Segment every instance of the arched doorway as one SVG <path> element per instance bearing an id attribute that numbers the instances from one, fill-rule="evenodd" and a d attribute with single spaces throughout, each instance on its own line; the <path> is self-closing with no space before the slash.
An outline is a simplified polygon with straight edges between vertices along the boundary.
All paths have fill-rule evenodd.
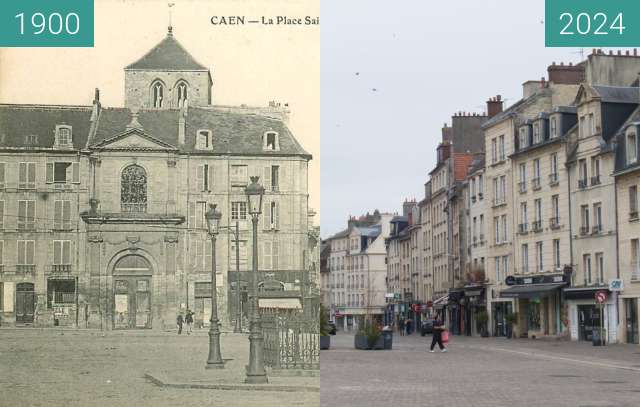
<path id="1" fill-rule="evenodd" d="M 114 329 L 143 329 L 152 327 L 151 299 L 152 287 L 152 279 L 153 271 L 149 262 L 141 255 L 127 255 L 118 260 L 113 269 L 114 321 Z"/>

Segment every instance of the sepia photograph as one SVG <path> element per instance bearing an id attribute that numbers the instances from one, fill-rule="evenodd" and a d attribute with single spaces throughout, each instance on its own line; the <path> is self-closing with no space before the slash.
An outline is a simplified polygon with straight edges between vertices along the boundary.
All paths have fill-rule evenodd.
<path id="1" fill-rule="evenodd" d="M 94 2 L 94 43 L 92 47 L 0 47 L 0 366 L 0 406 L 201 406 L 319 406 L 319 357 L 320 328 L 319 277 L 320 260 L 319 155 L 319 1 L 100 0 Z"/>

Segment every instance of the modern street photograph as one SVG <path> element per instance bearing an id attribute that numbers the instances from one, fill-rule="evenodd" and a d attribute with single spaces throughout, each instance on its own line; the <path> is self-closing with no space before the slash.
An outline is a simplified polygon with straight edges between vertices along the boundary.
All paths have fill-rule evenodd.
<path id="1" fill-rule="evenodd" d="M 640 182 L 640 69 L 639 38 L 617 37 L 639 12 L 612 1 L 624 12 L 589 14 L 587 2 L 558 1 L 434 3 L 411 1 L 389 7 L 389 2 L 357 0 L 351 2 L 323 1 L 322 68 L 322 220 L 320 265 L 321 327 L 321 406 L 477 406 L 630 407 L 640 405 L 640 222 L 638 205 Z M 586 23 L 609 17 L 607 42 L 588 31 Z"/>
<path id="2" fill-rule="evenodd" d="M 282 406 L 318 406 L 320 395 L 319 359 L 320 325 L 319 280 L 320 258 L 319 205 L 319 4 L 315 1 L 296 3 L 180 1 L 105 0 L 93 2 L 94 44 L 89 47 L 0 47 L 0 367 L 0 406 Z M 277 15 L 288 15 L 310 24 L 270 26 L 248 22 Z M 79 11 L 68 16 L 88 17 Z M 55 21 L 56 12 L 44 20 Z"/>

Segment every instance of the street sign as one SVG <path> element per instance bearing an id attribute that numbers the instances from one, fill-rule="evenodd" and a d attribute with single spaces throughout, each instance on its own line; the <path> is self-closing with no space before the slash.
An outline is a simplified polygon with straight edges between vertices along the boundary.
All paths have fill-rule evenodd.
<path id="1" fill-rule="evenodd" d="M 603 304 L 607 299 L 607 295 L 606 291 L 597 291 L 595 295 L 595 299 L 599 304 Z"/>
<path id="2" fill-rule="evenodd" d="M 623 280 L 621 279 L 611 279 L 609 282 L 609 290 L 613 292 L 614 291 L 621 291 L 624 289 Z"/>

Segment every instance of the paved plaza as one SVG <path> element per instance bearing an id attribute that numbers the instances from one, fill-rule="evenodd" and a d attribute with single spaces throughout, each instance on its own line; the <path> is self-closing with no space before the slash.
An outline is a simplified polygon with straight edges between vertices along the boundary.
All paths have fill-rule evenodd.
<path id="1" fill-rule="evenodd" d="M 321 406 L 375 407 L 380 406 L 454 406 L 493 407 L 509 406 L 580 407 L 640 407 L 640 348 L 636 345 L 612 345 L 602 348 L 586 343 L 532 340 L 510 340 L 499 338 L 481 338 L 453 337 L 447 353 L 427 353 L 427 345 L 432 338 L 415 335 L 402 337 L 394 335 L 393 351 L 358 351 L 353 349 L 353 335 L 340 333 L 332 337 L 331 350 L 321 352 Z"/>
<path id="2" fill-rule="evenodd" d="M 270 377 L 270 385 L 258 390 L 243 389 L 244 368 L 248 360 L 248 340 L 246 334 L 222 334 L 222 357 L 229 360 L 224 370 L 204 370 L 208 346 L 206 329 L 189 336 L 148 330 L 103 332 L 88 330 L 36 329 L 32 328 L 4 329 L 0 331 L 0 407 L 71 406 L 193 406 L 218 405 L 228 407 L 319 406 L 319 377 Z M 151 379 L 150 375 L 178 385 L 174 387 L 164 386 Z M 225 390 L 200 388 L 217 384 Z M 301 391 L 286 391 L 290 387 L 301 388 Z"/>

